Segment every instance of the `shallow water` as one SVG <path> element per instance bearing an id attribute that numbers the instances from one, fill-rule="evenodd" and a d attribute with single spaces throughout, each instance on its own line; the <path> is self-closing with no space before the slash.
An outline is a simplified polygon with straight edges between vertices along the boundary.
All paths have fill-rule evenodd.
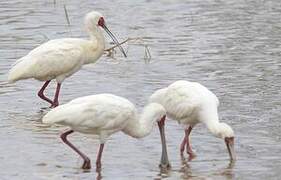
<path id="1" fill-rule="evenodd" d="M 280 122 L 281 76 L 280 68 L 281 42 L 281 0 L 230 0 L 226 2 L 219 0 L 181 0 L 139 1 L 117 0 L 109 2 L 84 0 L 79 1 L 71 0 L 65 1 L 70 20 L 70 26 L 67 25 L 63 7 L 64 1 L 55 0 L 30 0 L 26 2 L 13 0 L 9 1 L 0 1 L 0 23 L 1 27 L 0 40 L 0 154 L 0 179 L 41 179 L 138 179 L 281 179 L 281 142 Z M 15 60 L 29 52 L 33 48 L 48 39 L 67 37 L 87 37 L 82 28 L 82 17 L 91 10 L 97 10 L 103 13 L 110 28 L 120 40 L 130 37 L 143 37 L 149 46 L 152 54 L 151 63 L 147 64 L 143 61 L 144 51 L 143 47 L 130 45 L 127 59 L 117 56 L 117 61 L 103 56 L 95 65 L 87 66 L 64 82 L 61 95 L 61 104 L 74 98 L 86 95 L 107 92 L 126 97 L 141 107 L 145 104 L 146 100 L 153 91 L 167 85 L 176 80 L 183 79 L 201 82 L 215 93 L 220 99 L 220 116 L 223 121 L 229 123 L 236 132 L 236 148 L 238 159 L 235 164 L 229 164 L 227 152 L 223 141 L 210 135 L 201 124 L 192 133 L 192 143 L 198 157 L 190 162 L 181 158 L 179 154 L 179 145 L 184 133 L 183 128 L 173 121 L 167 122 L 166 131 L 169 157 L 172 164 L 172 170 L 162 172 L 158 167 L 161 149 L 159 135 L 156 127 L 151 135 L 141 140 L 136 140 L 121 133 L 113 135 L 106 144 L 103 159 L 103 168 L 101 174 L 97 174 L 93 169 L 89 172 L 83 172 L 80 168 L 82 160 L 60 141 L 59 134 L 65 127 L 47 127 L 41 123 L 42 116 L 48 111 L 47 104 L 41 101 L 36 94 L 42 83 L 34 80 L 21 81 L 11 85 L 6 82 L 8 70 Z M 94 163 L 99 141 L 77 133 L 71 136 L 71 140 L 89 155 Z M 48 90 L 49 96 L 53 95 L 54 83 Z"/>

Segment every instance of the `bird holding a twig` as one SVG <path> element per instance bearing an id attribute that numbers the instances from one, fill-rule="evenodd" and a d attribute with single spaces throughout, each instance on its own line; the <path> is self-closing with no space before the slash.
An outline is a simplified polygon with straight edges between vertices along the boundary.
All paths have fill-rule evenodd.
<path id="1" fill-rule="evenodd" d="M 90 159 L 84 154 L 76 148 L 73 144 L 68 141 L 67 136 L 74 132 L 79 132 L 87 134 L 93 134 L 98 136 L 100 141 L 100 146 L 96 161 L 96 167 L 98 171 L 101 167 L 101 159 L 104 145 L 108 137 L 112 134 L 121 131 L 130 136 L 137 138 L 141 138 L 150 134 L 155 123 L 158 123 L 162 145 L 162 151 L 161 166 L 167 167 L 169 166 L 164 129 L 166 112 L 162 105 L 155 103 L 151 103 L 146 106 L 141 114 L 138 113 L 134 105 L 126 99 L 112 94 L 99 94 L 95 95 L 87 96 L 75 99 L 66 104 L 57 107 L 53 109 L 43 117 L 43 123 L 50 124 L 59 124 L 69 126 L 71 129 L 65 132 L 60 136 L 64 143 L 65 143 L 82 157 L 84 161 L 82 168 L 85 169 L 90 169 L 91 167 Z"/>
<path id="2" fill-rule="evenodd" d="M 196 82 L 192 82 L 180 80 L 173 83 L 167 87 L 156 91 L 151 95 L 150 99 L 150 103 L 158 103 L 162 105 L 166 109 L 168 117 L 172 119 L 177 120 L 182 125 L 186 126 L 185 133 L 185 137 L 184 137 L 180 147 L 181 154 L 183 154 L 185 147 L 190 159 L 196 156 L 195 155 L 191 147 L 189 136 L 192 130 L 196 124 L 201 123 L 205 124 L 209 131 L 215 136 L 224 139 L 228 150 L 231 161 L 236 159 L 234 148 L 234 133 L 232 129 L 229 125 L 225 123 L 219 122 L 218 112 L 217 110 L 219 103 L 219 101 L 215 94 L 214 94 L 204 86 Z"/>
<path id="3" fill-rule="evenodd" d="M 104 52 L 105 44 L 105 40 L 101 28 L 105 30 L 119 48 L 126 58 L 125 52 L 113 34 L 109 30 L 106 25 L 103 16 L 99 12 L 93 11 L 85 15 L 85 26 L 90 38 L 89 40 L 74 38 L 67 38 L 51 40 L 37 47 L 31 51 L 25 56 L 16 61 L 9 73 L 8 80 L 11 83 L 24 79 L 33 78 L 45 82 L 41 89 L 39 91 L 37 96 L 51 104 L 51 107 L 56 107 L 59 103 L 58 98 L 62 82 L 67 78 L 79 70 L 84 64 L 95 63 L 101 56 Z M 57 82 L 57 86 L 54 99 L 52 100 L 44 95 L 44 91 L 49 84 L 54 78 Z"/>

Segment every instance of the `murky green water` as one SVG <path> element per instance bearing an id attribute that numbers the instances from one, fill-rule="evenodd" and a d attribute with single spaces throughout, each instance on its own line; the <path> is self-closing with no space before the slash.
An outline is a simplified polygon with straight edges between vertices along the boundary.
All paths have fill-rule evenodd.
<path id="1" fill-rule="evenodd" d="M 231 0 L 227 1 L 215 0 L 179 0 L 139 1 L 117 0 L 113 1 L 71 0 L 65 1 L 68 11 L 71 24 L 68 28 L 63 7 L 64 1 L 57 0 L 55 5 L 53 0 L 12 0 L 0 2 L 0 115 L 0 180 L 29 179 L 94 179 L 99 176 L 104 179 L 243 179 L 281 179 L 281 142 L 280 104 L 281 94 L 281 42 L 281 0 Z M 228 163 L 228 155 L 222 140 L 212 137 L 202 125 L 195 128 L 192 134 L 192 144 L 198 156 L 191 162 L 180 159 L 179 145 L 184 133 L 182 128 L 173 121 L 167 123 L 166 131 L 170 160 L 173 166 L 170 171 L 161 173 L 158 167 L 161 149 L 159 135 L 156 127 L 151 135 L 141 140 L 136 140 L 121 133 L 112 136 L 105 146 L 102 171 L 100 176 L 93 170 L 86 173 L 79 168 L 83 161 L 59 140 L 59 133 L 66 128 L 48 128 L 41 124 L 41 117 L 47 112 L 40 110 L 48 105 L 38 98 L 36 94 L 42 83 L 34 80 L 22 81 L 12 85 L 6 83 L 7 73 L 12 63 L 45 40 L 44 35 L 51 39 L 65 37 L 87 37 L 83 30 L 83 15 L 92 10 L 97 10 L 103 13 L 109 27 L 121 40 L 130 37 L 143 37 L 150 47 L 153 61 L 149 64 L 143 62 L 144 51 L 142 47 L 130 45 L 128 59 L 120 58 L 116 61 L 103 57 L 94 65 L 87 66 L 64 82 L 61 95 L 61 103 L 67 102 L 74 98 L 86 95 L 107 92 L 126 97 L 141 107 L 145 104 L 146 100 L 153 91 L 167 85 L 176 80 L 183 79 L 201 82 L 217 94 L 221 102 L 219 111 L 222 120 L 232 125 L 236 134 L 237 163 L 233 165 Z M 78 134 L 71 136 L 71 140 L 90 156 L 94 163 L 99 141 Z M 53 84 L 48 91 L 51 96 L 55 90 Z"/>

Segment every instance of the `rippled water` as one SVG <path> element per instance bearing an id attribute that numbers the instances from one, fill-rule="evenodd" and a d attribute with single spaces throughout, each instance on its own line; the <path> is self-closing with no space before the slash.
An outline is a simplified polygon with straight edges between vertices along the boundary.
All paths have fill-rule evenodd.
<path id="1" fill-rule="evenodd" d="M 281 142 L 280 122 L 281 76 L 280 68 L 281 56 L 281 1 L 277 0 L 177 0 L 141 1 L 117 0 L 108 2 L 87 0 L 74 1 L 32 0 L 27 1 L 12 0 L 8 1 L 0 1 L 0 109 L 0 179 L 93 179 L 101 177 L 103 179 L 257 179 L 281 179 Z M 105 92 L 112 93 L 126 97 L 141 107 L 145 104 L 146 100 L 153 91 L 176 80 L 183 79 L 201 82 L 212 90 L 220 99 L 220 118 L 232 125 L 236 134 L 236 148 L 238 160 L 234 165 L 229 163 L 224 143 L 220 140 L 210 135 L 202 125 L 196 127 L 192 134 L 192 142 L 198 156 L 191 163 L 179 157 L 179 145 L 184 133 L 182 128 L 173 121 L 168 122 L 166 129 L 168 148 L 172 169 L 162 173 L 158 167 L 160 156 L 160 140 L 156 127 L 151 135 L 141 140 L 136 140 L 121 133 L 113 135 L 106 144 L 103 159 L 103 168 L 100 175 L 93 170 L 85 173 L 80 168 L 82 160 L 60 141 L 59 134 L 65 127 L 49 128 L 41 124 L 41 119 L 47 111 L 41 109 L 48 105 L 35 96 L 42 83 L 34 80 L 21 81 L 11 85 L 6 82 L 8 71 L 12 63 L 48 38 L 51 39 L 65 37 L 87 37 L 83 30 L 82 17 L 91 10 L 97 10 L 103 13 L 110 28 L 121 40 L 130 37 L 143 37 L 150 47 L 152 58 L 151 63 L 145 64 L 143 60 L 144 52 L 143 47 L 130 45 L 128 59 L 118 57 L 116 61 L 103 56 L 95 65 L 86 66 L 80 71 L 64 82 L 60 100 L 63 103 L 80 96 Z M 90 156 L 94 163 L 98 146 L 98 141 L 77 133 L 72 135 L 71 140 Z M 65 3 L 68 10 L 71 26 L 67 25 L 63 7 Z M 48 89 L 48 94 L 53 95 L 54 85 Z"/>

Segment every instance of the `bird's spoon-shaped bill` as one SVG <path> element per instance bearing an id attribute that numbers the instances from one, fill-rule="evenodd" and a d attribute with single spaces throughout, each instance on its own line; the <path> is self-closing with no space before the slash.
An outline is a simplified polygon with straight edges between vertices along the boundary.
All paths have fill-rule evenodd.
<path id="1" fill-rule="evenodd" d="M 168 159 L 167 149 L 165 135 L 165 120 L 166 116 L 163 116 L 161 120 L 159 122 L 158 120 L 158 125 L 160 133 L 162 145 L 162 154 L 160 164 L 159 166 L 162 168 L 170 168 L 171 166 Z"/>
<path id="2" fill-rule="evenodd" d="M 124 57 L 128 57 L 127 56 L 123 48 L 120 44 L 117 39 L 111 32 L 104 23 L 102 27 L 103 27 L 103 28 L 112 39 L 114 42 L 119 48 L 122 53 L 123 53 Z"/>
<path id="3" fill-rule="evenodd" d="M 234 148 L 234 137 L 227 137 L 226 136 L 225 141 L 229 154 L 231 162 L 232 161 L 236 161 L 236 154 Z"/>

